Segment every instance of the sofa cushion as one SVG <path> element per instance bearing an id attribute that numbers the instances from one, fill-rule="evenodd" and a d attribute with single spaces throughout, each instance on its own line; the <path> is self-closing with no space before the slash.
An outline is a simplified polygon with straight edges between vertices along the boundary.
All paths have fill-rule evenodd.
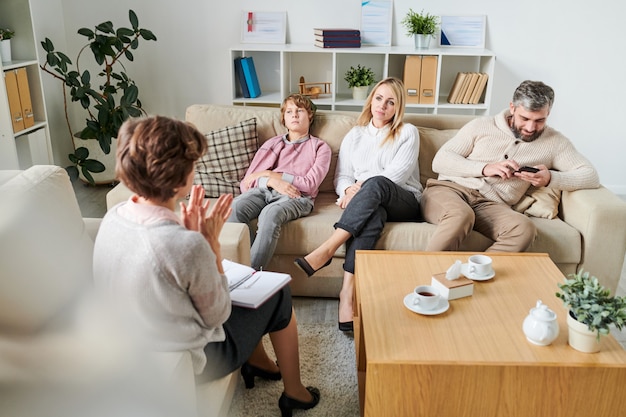
<path id="1" fill-rule="evenodd" d="M 455 135 L 458 131 L 458 129 L 436 129 L 425 127 L 418 127 L 420 138 L 419 166 L 420 168 L 420 181 L 425 188 L 427 180 L 431 178 L 437 179 L 438 175 L 432 171 L 432 161 L 436 153 L 443 144 Z"/>
<path id="2" fill-rule="evenodd" d="M 93 242 L 87 233 L 71 183 L 65 170 L 55 166 L 34 166 L 13 177 L 0 186 L 0 214 L 0 267 L 2 271 L 0 282 L 0 327 L 9 332 L 30 333 L 38 330 L 59 315 L 92 281 L 92 264 Z"/>
<path id="3" fill-rule="evenodd" d="M 206 154 L 197 161 L 194 183 L 203 185 L 207 197 L 217 197 L 225 193 L 231 193 L 236 196 L 241 193 L 239 186 L 258 148 L 258 136 L 256 130 L 256 118 L 252 118 L 234 125 L 206 133 L 208 147 Z"/>
<path id="4" fill-rule="evenodd" d="M 557 217 L 561 196 L 561 191 L 543 187 L 538 188 L 531 186 L 519 202 L 513 206 L 513 209 L 521 213 L 534 217 L 553 219 Z"/>
<path id="5" fill-rule="evenodd" d="M 356 123 L 356 117 L 353 115 L 347 115 L 339 113 L 322 113 L 318 112 L 310 132 L 315 136 L 325 141 L 331 147 L 332 155 L 330 167 L 326 176 L 320 186 L 320 192 L 335 192 L 333 181 L 336 168 L 338 154 L 342 141 L 344 137 Z"/>

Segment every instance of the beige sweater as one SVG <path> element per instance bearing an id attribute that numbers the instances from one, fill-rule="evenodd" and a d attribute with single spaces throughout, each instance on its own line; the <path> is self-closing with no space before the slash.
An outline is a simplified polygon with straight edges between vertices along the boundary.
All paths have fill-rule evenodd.
<path id="1" fill-rule="evenodd" d="M 551 174 L 549 188 L 569 191 L 578 189 L 599 187 L 599 178 L 595 169 L 585 157 L 580 154 L 566 137 L 550 127 L 546 127 L 541 136 L 532 142 L 525 142 L 516 138 L 509 128 L 507 118 L 510 114 L 508 109 L 495 116 L 478 118 L 471 121 L 466 125 L 451 139 L 442 146 L 433 159 L 433 171 L 439 174 L 439 180 L 448 180 L 469 188 L 478 190 L 485 197 L 493 201 L 505 203 L 512 206 L 520 200 L 531 184 L 518 178 L 503 179 L 499 177 L 485 177 L 482 173 L 484 167 L 488 164 L 510 159 L 514 160 L 521 166 L 534 166 L 542 164 L 547 166 Z"/>

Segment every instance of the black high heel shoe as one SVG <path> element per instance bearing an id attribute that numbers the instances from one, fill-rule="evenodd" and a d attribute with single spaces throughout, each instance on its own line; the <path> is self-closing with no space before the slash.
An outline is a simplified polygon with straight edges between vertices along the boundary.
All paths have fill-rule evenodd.
<path id="1" fill-rule="evenodd" d="M 314 407 L 319 403 L 320 397 L 320 390 L 314 387 L 309 386 L 305 388 L 310 392 L 312 396 L 312 400 L 309 402 L 302 402 L 289 397 L 283 392 L 279 400 L 279 407 L 281 411 L 281 417 L 292 417 L 292 413 L 294 409 L 300 409 L 305 410 L 310 409 Z"/>
<path id="2" fill-rule="evenodd" d="M 308 277 L 310 277 L 315 273 L 323 268 L 327 266 L 332 262 L 332 258 L 327 261 L 326 263 L 316 270 L 312 268 L 312 266 L 303 258 L 296 258 L 294 262 L 302 271 L 306 273 Z"/>
<path id="3" fill-rule="evenodd" d="M 354 331 L 353 321 L 344 322 L 340 322 L 339 320 L 338 325 L 339 330 L 343 332 L 347 332 Z"/>
<path id="4" fill-rule="evenodd" d="M 249 364 L 250 363 L 245 362 L 242 366 L 240 371 L 245 383 L 245 387 L 248 389 L 254 388 L 255 384 L 254 380 L 255 376 L 268 380 L 276 381 L 281 379 L 281 372 L 270 372 Z"/>

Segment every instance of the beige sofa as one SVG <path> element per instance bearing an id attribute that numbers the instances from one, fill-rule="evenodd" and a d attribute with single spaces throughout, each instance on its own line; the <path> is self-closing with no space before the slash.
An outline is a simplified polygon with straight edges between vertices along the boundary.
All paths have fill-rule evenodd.
<path id="1" fill-rule="evenodd" d="M 626 203 L 607 189 L 602 187 L 598 189 L 563 193 L 557 219 L 532 218 L 538 229 L 538 236 L 529 251 L 547 253 L 564 274 L 572 273 L 582 267 L 600 278 L 604 284 L 613 291 L 617 288 L 626 248 Z M 332 182 L 338 151 L 343 137 L 355 123 L 358 112 L 318 111 L 312 130 L 313 134 L 327 141 L 334 152 L 330 170 L 322 185 L 311 215 L 291 222 L 284 227 L 273 259 L 268 269 L 290 273 L 293 277 L 292 288 L 294 294 L 304 296 L 337 297 L 341 283 L 344 250 L 340 248 L 330 265 L 309 278 L 293 264 L 294 259 L 310 252 L 330 235 L 342 211 L 335 205 L 336 197 Z M 261 142 L 285 131 L 280 122 L 279 109 L 249 106 L 193 105 L 186 110 L 186 119 L 204 133 L 236 124 L 253 117 L 257 118 L 257 133 Z M 435 176 L 431 168 L 431 162 L 436 150 L 474 116 L 407 114 L 404 120 L 419 127 L 421 142 L 419 160 L 422 184 Z M 424 249 L 436 226 L 426 223 L 387 223 L 376 249 L 420 251 Z M 492 243 L 478 232 L 473 232 L 460 250 L 467 251 L 482 251 Z M 121 183 L 108 194 L 107 203 L 108 207 L 128 197 L 128 191 Z"/>

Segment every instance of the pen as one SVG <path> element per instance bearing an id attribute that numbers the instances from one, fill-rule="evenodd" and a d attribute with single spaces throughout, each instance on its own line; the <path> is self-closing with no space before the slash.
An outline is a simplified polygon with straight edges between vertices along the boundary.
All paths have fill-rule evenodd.
<path id="1" fill-rule="evenodd" d="M 251 282 L 247 283 L 246 284 L 246 285 L 241 288 L 243 288 L 247 289 L 251 287 L 260 279 L 261 275 L 262 274 L 257 274 L 257 275 Z"/>

